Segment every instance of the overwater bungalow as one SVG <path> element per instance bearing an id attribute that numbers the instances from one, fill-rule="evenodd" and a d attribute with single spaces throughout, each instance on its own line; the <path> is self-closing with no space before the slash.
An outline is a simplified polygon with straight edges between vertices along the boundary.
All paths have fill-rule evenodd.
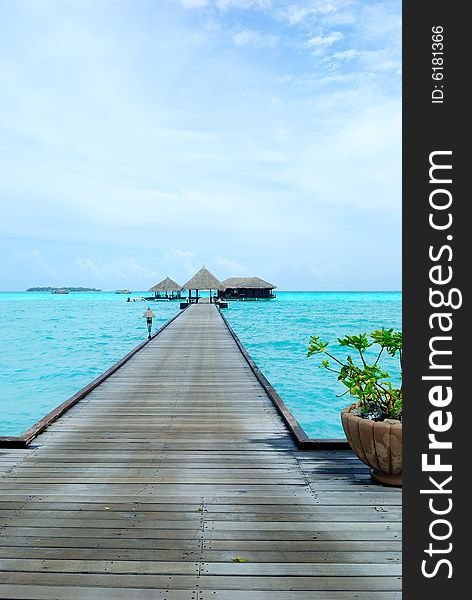
<path id="1" fill-rule="evenodd" d="M 214 302 L 214 298 L 211 292 L 220 292 L 224 290 L 224 287 L 221 281 L 219 280 L 203 266 L 193 277 L 182 286 L 182 290 L 188 290 L 188 303 L 198 303 L 200 298 L 199 291 L 209 291 L 210 298 L 210 302 Z M 196 291 L 193 297 L 192 295 L 192 290 Z"/>
<path id="2" fill-rule="evenodd" d="M 167 276 L 166 278 L 155 285 L 148 290 L 150 292 L 154 292 L 154 300 L 180 300 L 182 296 L 181 289 L 182 291 L 182 286 Z"/>
<path id="3" fill-rule="evenodd" d="M 268 300 L 276 297 L 272 290 L 276 289 L 276 286 L 263 280 L 258 277 L 230 277 L 222 282 L 224 289 L 219 292 L 219 297 L 223 300 L 259 300 L 261 299 Z"/>

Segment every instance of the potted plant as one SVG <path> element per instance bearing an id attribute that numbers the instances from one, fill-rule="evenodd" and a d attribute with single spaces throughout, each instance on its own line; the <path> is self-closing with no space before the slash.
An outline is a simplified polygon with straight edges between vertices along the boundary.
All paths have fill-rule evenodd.
<path id="1" fill-rule="evenodd" d="M 322 360 L 320 367 L 337 374 L 337 379 L 348 388 L 342 396 L 349 394 L 357 399 L 355 403 L 343 409 L 341 413 L 342 423 L 346 437 L 353 450 L 360 460 L 371 467 L 372 478 L 386 485 L 402 485 L 402 386 L 397 387 L 392 383 L 390 374 L 380 367 L 380 361 L 384 352 L 399 360 L 400 374 L 402 369 L 402 332 L 383 328 L 369 334 L 363 333 L 338 339 L 340 346 L 354 350 L 358 356 L 356 364 L 350 355 L 343 362 L 327 351 L 328 342 L 322 342 L 319 336 L 311 336 L 307 356 L 326 355 L 326 359 Z"/>

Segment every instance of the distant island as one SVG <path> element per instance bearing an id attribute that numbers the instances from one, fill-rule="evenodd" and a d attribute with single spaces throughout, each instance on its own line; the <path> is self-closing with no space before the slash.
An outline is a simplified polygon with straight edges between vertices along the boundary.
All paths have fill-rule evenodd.
<path id="1" fill-rule="evenodd" d="M 32 287 L 25 290 L 28 292 L 49 292 L 66 289 L 72 292 L 101 292 L 102 290 L 100 289 L 84 287 Z"/>

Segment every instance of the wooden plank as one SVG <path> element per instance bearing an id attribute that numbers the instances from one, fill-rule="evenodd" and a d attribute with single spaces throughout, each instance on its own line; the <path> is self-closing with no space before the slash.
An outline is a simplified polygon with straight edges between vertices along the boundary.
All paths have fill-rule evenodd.
<path id="1" fill-rule="evenodd" d="M 26 598 L 34 600 L 123 600 L 168 600 L 199 600 L 196 590 L 170 590 L 166 587 L 162 589 L 143 589 L 133 588 L 132 592 L 128 589 L 122 589 L 115 587 L 106 588 L 102 587 L 66 586 L 23 584 L 6 584 L 0 583 L 0 597 L 5 600 L 25 600 Z"/>
<path id="2" fill-rule="evenodd" d="M 95 600 L 99 598 L 105 600 L 130 600 L 130 590 L 117 588 L 89 587 L 50 586 L 46 587 L 33 585 L 4 585 L 0 584 L 1 598 L 7 600 L 12 599 L 23 600 L 27 597 L 37 600 L 49 600 L 53 598 L 57 600 Z M 134 588 L 132 592 L 132 600 L 208 600 L 212 598 L 219 600 L 248 600 L 247 592 L 242 592 L 235 590 L 213 590 L 209 593 L 194 590 L 144 589 Z M 401 600 L 401 594 L 397 592 L 371 592 L 317 591 L 316 600 Z M 251 600 L 314 600 L 313 591 L 257 591 L 251 591 Z"/>
<path id="3" fill-rule="evenodd" d="M 43 558 L 39 559 L 31 558 L 0 558 L 0 567 L 2 571 L 36 571 L 56 573 L 84 573 L 153 574 L 158 575 L 163 574 L 180 575 L 193 574 L 261 576 L 385 576 L 399 576 L 401 567 L 397 564 L 361 563 L 348 563 L 338 562 L 334 563 L 302 562 L 251 562 L 239 563 L 232 560 L 221 562 L 200 562 L 193 560 L 178 561 L 158 560 L 157 556 L 149 557 L 145 560 L 125 560 L 115 557 L 109 560 L 89 559 L 78 559 L 72 555 L 68 558 Z"/>
<path id="4" fill-rule="evenodd" d="M 189 502 L 198 503 L 202 501 L 216 505 L 239 505 L 247 508 L 252 506 L 275 505 L 292 506 L 294 511 L 301 506 L 308 506 L 321 505 L 337 507 L 338 513 L 342 514 L 341 507 L 348 505 L 367 506 L 399 505 L 398 496 L 380 492 L 337 492 L 331 493 L 317 491 L 313 494 L 288 496 L 275 493 L 267 496 L 253 493 L 227 494 L 222 492 L 218 495 L 207 494 L 203 495 L 200 490 L 192 494 L 178 492 L 166 495 L 143 493 L 139 495 L 121 492 L 115 494 L 109 487 L 106 491 L 101 490 L 92 495 L 93 489 L 78 496 L 75 489 L 68 491 L 61 489 L 55 493 L 47 492 L 43 494 L 32 494 L 31 492 L 16 488 L 11 491 L 6 489 L 2 490 L 2 499 L 23 503 L 35 498 L 39 501 L 60 502 L 105 503 L 105 504 L 125 502 L 155 505 L 160 504 L 171 504 L 180 505 Z"/>
<path id="5" fill-rule="evenodd" d="M 401 531 L 398 522 L 371 522 L 365 521 L 361 523 L 352 520 L 347 526 L 346 522 L 322 521 L 252 521 L 239 520 L 235 521 L 204 521 L 203 528 L 209 535 L 218 536 L 217 532 L 229 532 L 236 531 L 238 536 L 247 535 L 245 532 L 277 531 L 282 537 L 293 532 L 303 532 L 309 536 L 310 532 L 333 531 L 342 531 L 347 527 L 353 532 L 357 531 L 370 532 L 387 530 L 391 532 Z M 69 519 L 49 518 L 45 516 L 31 519 L 26 513 L 19 516 L 10 516 L 3 520 L 4 527 L 26 526 L 31 527 L 54 527 L 73 528 L 80 527 L 86 522 L 89 527 L 96 527 L 102 529 L 119 529 L 125 527 L 131 522 L 134 529 L 146 529 L 147 531 L 165 529 L 187 529 L 191 527 L 198 527 L 202 517 L 194 519 L 184 519 L 164 520 L 160 518 L 141 519 L 137 514 L 124 515 L 120 518 L 101 518 L 94 520 L 90 518 L 85 521 L 85 517 L 78 514 L 76 519 L 72 514 Z"/>
<path id="6" fill-rule="evenodd" d="M 339 590 L 332 591 L 326 590 L 316 590 L 316 597 L 312 591 L 294 591 L 288 590 L 280 591 L 272 590 L 268 591 L 262 590 L 251 590 L 250 600 L 401 600 L 401 592 L 396 591 L 392 592 L 384 591 L 380 592 L 363 590 L 359 591 L 351 590 L 347 591 Z M 248 595 L 246 591 L 230 590 L 225 589 L 223 590 L 213 590 L 209 593 L 202 591 L 199 600 L 208 600 L 211 598 L 218 600 L 248 600 Z"/>
<path id="7" fill-rule="evenodd" d="M 239 563 L 234 562 L 201 562 L 200 567 L 201 574 L 228 576 L 240 575 L 245 576 L 275 576 L 294 577 L 305 576 L 318 577 L 322 576 L 333 577 L 354 577 L 365 576 L 369 577 L 390 576 L 398 576 L 402 573 L 400 565 L 394 564 L 369 564 L 345 563 L 339 562 L 335 564 L 327 563 L 294 563 L 274 562 L 254 563 L 249 561 L 245 563 Z"/>
<path id="8" fill-rule="evenodd" d="M 304 485 L 256 484 L 247 483 L 234 485 L 205 483 L 201 482 L 176 484 L 150 483 L 148 493 L 154 496 L 201 496 L 209 497 L 218 496 L 222 497 L 239 496 L 245 493 L 249 496 L 291 496 L 298 497 L 311 495 L 311 489 Z M 67 492 L 83 495 L 89 495 L 91 487 L 87 483 L 73 482 L 58 482 L 56 491 L 53 483 L 32 483 L 25 479 L 18 478 L 17 480 L 9 479 L 5 481 L 3 489 L 5 494 L 6 492 L 21 493 L 27 483 L 29 490 L 29 494 L 63 494 Z M 371 483 L 363 485 L 351 480 L 344 481 L 334 480 L 318 481 L 316 485 L 317 493 L 328 491 L 350 492 L 354 495 L 358 492 L 363 492 L 367 499 L 370 494 L 378 494 L 377 490 L 372 490 Z M 121 495 L 132 495 L 142 491 L 143 484 L 111 484 L 92 482 L 93 488 L 96 494 Z"/>
<path id="9" fill-rule="evenodd" d="M 274 550 L 274 543 L 270 540 L 210 540 L 198 538 L 193 538 L 188 540 L 171 538 L 165 539 L 133 538 L 123 538 L 119 536 L 105 537 L 66 537 L 44 536 L 39 537 L 32 532 L 27 531 L 22 535 L 15 535 L 19 530 L 10 530 L 7 535 L 6 531 L 0 538 L 0 547 L 70 548 L 101 549 L 142 549 L 147 551 L 172 550 L 182 549 L 191 552 L 200 552 L 202 557 L 205 551 L 226 552 L 232 553 L 231 559 L 243 552 L 269 552 Z M 289 553 L 330 552 L 349 552 L 357 554 L 364 552 L 401 552 L 401 544 L 400 540 L 337 540 L 328 538 L 324 540 L 316 539 L 306 540 L 278 540 L 276 547 L 279 552 Z"/>
<path id="10" fill-rule="evenodd" d="M 38 572 L 95 574 L 108 573 L 112 574 L 145 575 L 188 575 L 200 573 L 200 563 L 193 561 L 168 561 L 148 560 L 144 561 L 136 560 L 131 561 L 125 560 L 79 560 L 72 558 L 66 560 L 60 559 L 26 559 L 0 558 L 0 571 L 5 572 Z M 372 569 L 376 569 L 380 565 L 372 565 Z"/>
<path id="11" fill-rule="evenodd" d="M 400 540 L 400 532 L 386 527 L 349 531 L 344 524 L 344 529 L 330 530 L 324 527 L 312 532 L 296 531 L 261 530 L 253 531 L 203 531 L 197 526 L 191 528 L 189 524 L 184 528 L 169 527 L 160 529 L 156 528 L 128 528 L 124 527 L 116 528 L 88 528 L 85 523 L 78 527 L 26 526 L 13 525 L 4 525 L 3 534 L 9 536 L 34 536 L 40 540 L 42 536 L 63 537 L 105 538 L 118 536 L 123 539 L 181 539 L 199 539 L 211 542 L 215 540 L 262 541 L 273 542 L 289 541 L 293 543 L 298 541 L 327 540 L 331 539 L 341 541 Z"/>
<path id="12" fill-rule="evenodd" d="M 36 510 L 31 502 L 22 508 L 22 518 L 35 519 L 49 519 L 57 521 L 73 519 L 110 520 L 115 519 L 119 516 L 133 518 L 146 522 L 160 522 L 164 520 L 195 520 L 201 519 L 201 513 L 205 512 L 205 519 L 224 522 L 231 521 L 237 523 L 254 520 L 256 517 L 258 522 L 267 522 L 282 523 L 286 521 L 308 523 L 328 521 L 342 522 L 401 521 L 401 507 L 394 506 L 380 507 L 354 507 L 350 506 L 344 507 L 342 516 L 335 514 L 332 507 L 320 506 L 314 511 L 312 506 L 310 512 L 305 510 L 298 512 L 298 508 L 284 506 L 284 510 L 277 512 L 271 507 L 271 511 L 263 510 L 265 507 L 252 506 L 249 513 L 247 506 L 242 510 L 233 511 L 231 506 L 226 505 L 225 512 L 219 512 L 212 510 L 212 506 L 201 506 L 191 505 L 187 507 L 179 505 L 179 510 L 150 511 L 128 507 L 118 509 L 112 505 L 108 506 L 102 505 L 98 510 L 92 510 L 85 507 L 78 509 L 66 504 L 62 509 L 53 504 L 49 507 L 43 506 L 41 510 Z M 13 508 L 6 509 L 0 508 L 0 520 L 11 515 Z"/>
<path id="13" fill-rule="evenodd" d="M 110 548 L 92 547 L 78 548 L 74 546 L 40 546 L 24 545 L 19 543 L 15 546 L 0 546 L 0 558 L 6 558 L 95 560 L 102 561 L 128 560 L 145 561 L 195 561 L 195 557 L 204 563 L 233 563 L 237 554 L 230 550 L 206 550 L 200 551 L 197 547 L 194 551 L 184 548 L 179 549 L 171 548 L 154 550 L 139 548 Z M 245 548 L 244 557 L 249 563 L 315 563 L 321 567 L 323 563 L 348 564 L 354 563 L 371 564 L 400 564 L 401 558 L 401 553 L 392 551 L 387 552 L 358 550 L 346 551 L 296 551 L 292 550 L 266 551 L 249 550 Z"/>
<path id="14" fill-rule="evenodd" d="M 396 564 L 328 563 L 290 563 L 274 562 L 254 563 L 250 562 L 238 563 L 233 561 L 221 562 L 170 561 L 148 560 L 79 560 L 72 558 L 66 560 L 62 559 L 34 559 L 0 558 L 0 571 L 5 572 L 27 572 L 58 573 L 149 575 L 188 575 L 249 576 L 320 577 L 391 577 L 400 575 L 400 566 Z"/>
<path id="15" fill-rule="evenodd" d="M 267 591 L 271 590 L 284 591 L 298 590 L 303 591 L 395 591 L 400 589 L 400 577 L 389 577 L 385 576 L 373 577 L 324 577 L 288 576 L 284 577 L 262 576 L 219 576 L 161 575 L 95 574 L 56 573 L 11 571 L 2 573 L 2 584 L 26 584 L 55 586 L 55 585 L 111 587 L 122 588 L 138 588 L 165 589 L 169 586 L 173 589 L 230 590 Z"/>

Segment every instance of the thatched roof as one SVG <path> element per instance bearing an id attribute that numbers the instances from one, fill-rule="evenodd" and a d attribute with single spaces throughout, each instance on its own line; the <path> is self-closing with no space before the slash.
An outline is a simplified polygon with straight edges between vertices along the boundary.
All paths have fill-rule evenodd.
<path id="1" fill-rule="evenodd" d="M 179 291 L 182 289 L 181 285 L 176 282 L 167 276 L 166 278 L 149 289 L 150 292 L 173 291 Z"/>
<path id="2" fill-rule="evenodd" d="M 181 290 L 187 290 L 191 289 L 196 290 L 210 290 L 208 289 L 217 290 L 221 290 L 225 289 L 222 283 L 211 273 L 203 266 L 193 277 L 182 286 Z"/>
<path id="3" fill-rule="evenodd" d="M 274 289 L 278 287 L 265 281 L 258 277 L 230 277 L 222 282 L 225 288 L 229 288 L 238 289 L 242 288 L 249 289 Z"/>

